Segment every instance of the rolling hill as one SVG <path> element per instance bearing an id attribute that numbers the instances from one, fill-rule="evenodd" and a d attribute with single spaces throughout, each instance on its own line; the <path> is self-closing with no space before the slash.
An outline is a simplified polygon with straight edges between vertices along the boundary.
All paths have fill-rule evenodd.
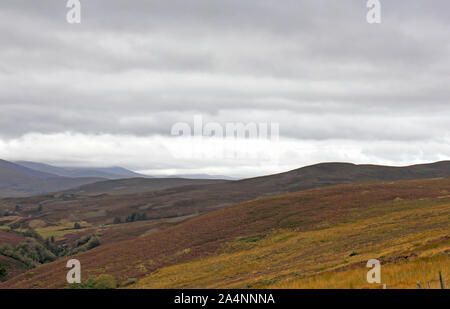
<path id="1" fill-rule="evenodd" d="M 86 184 L 104 180 L 103 178 L 73 178 L 61 177 L 51 174 L 27 168 L 17 164 L 2 160 L 0 160 L 0 197 L 14 197 L 35 195 L 44 193 L 60 191 Z"/>
<path id="2" fill-rule="evenodd" d="M 118 180 L 99 182 L 68 192 L 23 198 L 0 200 L 0 209 L 6 209 L 13 210 L 16 205 L 20 205 L 24 218 L 17 224 L 24 227 L 38 215 L 39 219 L 51 224 L 57 224 L 61 219 L 84 220 L 92 224 L 107 224 L 112 222 L 115 217 L 125 217 L 134 212 L 138 211 L 146 214 L 147 218 L 155 220 L 159 219 L 192 216 L 211 211 L 240 202 L 315 188 L 341 184 L 443 177 L 450 177 L 450 161 L 423 165 L 419 165 L 407 167 L 391 167 L 337 163 L 328 163 L 315 165 L 280 174 L 237 181 L 205 181 L 209 184 L 195 184 L 194 180 L 166 179 L 140 179 Z M 45 206 L 42 213 L 36 214 L 37 205 Z M 166 185 L 172 188 L 163 189 Z"/>
<path id="3" fill-rule="evenodd" d="M 65 191 L 65 193 L 80 195 L 88 195 L 111 194 L 116 195 L 120 194 L 141 193 L 149 192 L 192 185 L 217 184 L 226 182 L 225 180 L 217 179 L 194 179 L 172 178 L 132 178 L 128 179 L 124 179 L 105 181 L 85 185 Z"/>
<path id="4" fill-rule="evenodd" d="M 58 167 L 46 164 L 34 162 L 26 161 L 17 161 L 16 164 L 23 166 L 30 169 L 63 177 L 76 178 L 94 177 L 98 178 L 113 179 L 136 178 L 137 177 L 152 178 L 149 176 L 145 175 L 134 172 L 124 168 L 118 167 L 110 167 L 106 168 L 90 167 L 86 168 L 76 167 Z"/>
<path id="5" fill-rule="evenodd" d="M 360 269 L 362 279 L 367 271 L 362 265 L 370 258 L 379 258 L 387 266 L 415 270 L 414 274 L 389 277 L 388 287 L 414 286 L 415 281 L 435 277 L 435 273 L 428 272 L 443 266 L 443 271 L 448 271 L 449 236 L 450 196 L 450 178 L 435 179 L 368 184 L 340 185 L 303 191 L 241 203 L 199 216 L 164 230 L 131 240 L 104 245 L 73 257 L 81 261 L 84 278 L 101 274 L 112 276 L 119 284 L 135 277 L 140 280 L 130 287 L 147 288 L 245 288 L 313 285 L 315 276 L 327 276 L 328 287 L 368 287 L 361 279 L 339 282 L 339 273 L 343 271 L 356 271 Z M 65 288 L 66 258 L 40 267 L 1 284 L 0 288 Z"/>
<path id="6" fill-rule="evenodd" d="M 6 229 L 10 228 L 21 230 L 33 227 L 44 237 L 55 236 L 60 244 L 75 241 L 87 235 L 99 235 L 104 245 L 131 240 L 162 232 L 186 221 L 210 212 L 214 212 L 219 209 L 229 209 L 234 204 L 251 200 L 263 201 L 269 198 L 316 188 L 329 187 L 335 184 L 381 182 L 419 178 L 450 177 L 449 161 L 406 167 L 389 167 L 369 165 L 358 165 L 342 163 L 328 163 L 315 165 L 280 174 L 237 181 L 196 180 L 176 179 L 128 179 L 103 181 L 56 193 L 20 198 L 11 198 L 0 200 L 0 211 L 7 211 L 14 216 L 5 218 L 0 223 Z M 132 215 L 144 216 L 145 221 L 130 222 L 126 220 Z M 74 229 L 74 222 L 82 222 L 82 229 Z M 217 234 L 217 239 L 221 240 L 221 235 Z M 112 223 L 119 219 L 119 224 Z M 20 210 L 14 211 L 17 206 Z"/>

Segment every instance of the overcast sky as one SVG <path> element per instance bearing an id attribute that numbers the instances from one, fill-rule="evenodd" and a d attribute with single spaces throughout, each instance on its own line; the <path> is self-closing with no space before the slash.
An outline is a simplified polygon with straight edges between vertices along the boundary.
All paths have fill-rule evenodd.
<path id="1" fill-rule="evenodd" d="M 1 0 L 0 8 L 0 158 L 11 160 L 30 160 L 60 165 L 101 166 L 118 165 L 152 174 L 195 173 L 224 174 L 244 177 L 279 172 L 325 161 L 402 165 L 450 159 L 450 2 L 446 0 L 382 0 L 382 24 L 367 24 L 366 0 L 175 0 L 154 1 L 82 0 L 82 24 L 67 24 L 66 0 Z M 279 140 L 262 139 L 226 140 L 219 138 L 204 138 L 200 140 L 171 136 L 171 128 L 177 121 L 193 125 L 195 115 L 201 115 L 204 123 L 279 123 Z"/>

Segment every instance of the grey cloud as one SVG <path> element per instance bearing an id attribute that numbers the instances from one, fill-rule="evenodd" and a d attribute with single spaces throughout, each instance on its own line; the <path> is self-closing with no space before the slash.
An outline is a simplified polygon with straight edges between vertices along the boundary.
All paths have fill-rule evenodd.
<path id="1" fill-rule="evenodd" d="M 277 1 L 273 0 L 193 0 L 144 1 L 96 0 L 82 1 L 82 24 L 70 25 L 65 22 L 66 6 L 63 0 L 34 1 L 18 0 L 3 0 L 0 4 L 0 140 L 16 139 L 28 133 L 52 134 L 62 132 L 76 132 L 86 134 L 127 134 L 139 136 L 169 135 L 171 126 L 178 121 L 191 122 L 194 114 L 201 114 L 210 121 L 225 122 L 279 122 L 281 136 L 296 140 L 325 141 L 329 139 L 341 139 L 354 142 L 387 141 L 423 143 L 427 141 L 446 143 L 450 126 L 449 92 L 450 76 L 450 23 L 448 19 L 450 2 L 415 0 L 382 1 L 383 22 L 380 26 L 365 23 L 366 1 L 296 0 Z M 388 158 L 383 148 L 376 148 L 381 157 Z M 413 150 L 407 150 L 408 156 L 412 156 Z"/>

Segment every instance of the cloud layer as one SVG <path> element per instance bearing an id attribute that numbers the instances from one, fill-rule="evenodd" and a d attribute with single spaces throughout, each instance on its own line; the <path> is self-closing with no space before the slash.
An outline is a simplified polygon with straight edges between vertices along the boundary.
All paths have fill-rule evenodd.
<path id="1" fill-rule="evenodd" d="M 450 158 L 450 91 L 450 29 L 448 1 L 382 1 L 382 24 L 374 25 L 367 24 L 365 1 L 300 1 L 248 0 L 140 1 L 98 0 L 82 1 L 82 24 L 70 26 L 65 20 L 66 9 L 64 1 L 51 0 L 37 3 L 23 0 L 5 0 L 0 3 L 0 156 L 6 159 L 38 160 L 50 163 L 89 165 L 121 165 L 154 173 L 189 172 L 222 173 L 244 176 L 257 175 L 284 170 L 322 161 L 345 161 L 394 164 L 398 165 Z M 208 139 L 195 145 L 202 158 L 192 156 L 190 144 L 170 135 L 172 125 L 178 122 L 192 123 L 194 115 L 200 115 L 208 122 L 279 123 L 281 136 L 277 146 L 278 164 L 267 163 L 262 157 L 273 152 L 274 144 L 269 141 L 247 141 L 249 156 L 228 157 L 212 154 L 219 144 L 234 151 L 240 141 L 232 145 L 216 139 Z"/>

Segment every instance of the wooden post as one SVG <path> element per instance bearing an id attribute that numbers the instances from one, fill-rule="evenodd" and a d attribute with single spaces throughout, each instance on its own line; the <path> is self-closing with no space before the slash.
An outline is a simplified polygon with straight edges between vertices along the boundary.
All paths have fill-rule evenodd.
<path id="1" fill-rule="evenodd" d="M 439 271 L 439 277 L 441 288 L 441 289 L 445 289 L 444 281 L 443 280 L 442 273 L 443 272 Z"/>

